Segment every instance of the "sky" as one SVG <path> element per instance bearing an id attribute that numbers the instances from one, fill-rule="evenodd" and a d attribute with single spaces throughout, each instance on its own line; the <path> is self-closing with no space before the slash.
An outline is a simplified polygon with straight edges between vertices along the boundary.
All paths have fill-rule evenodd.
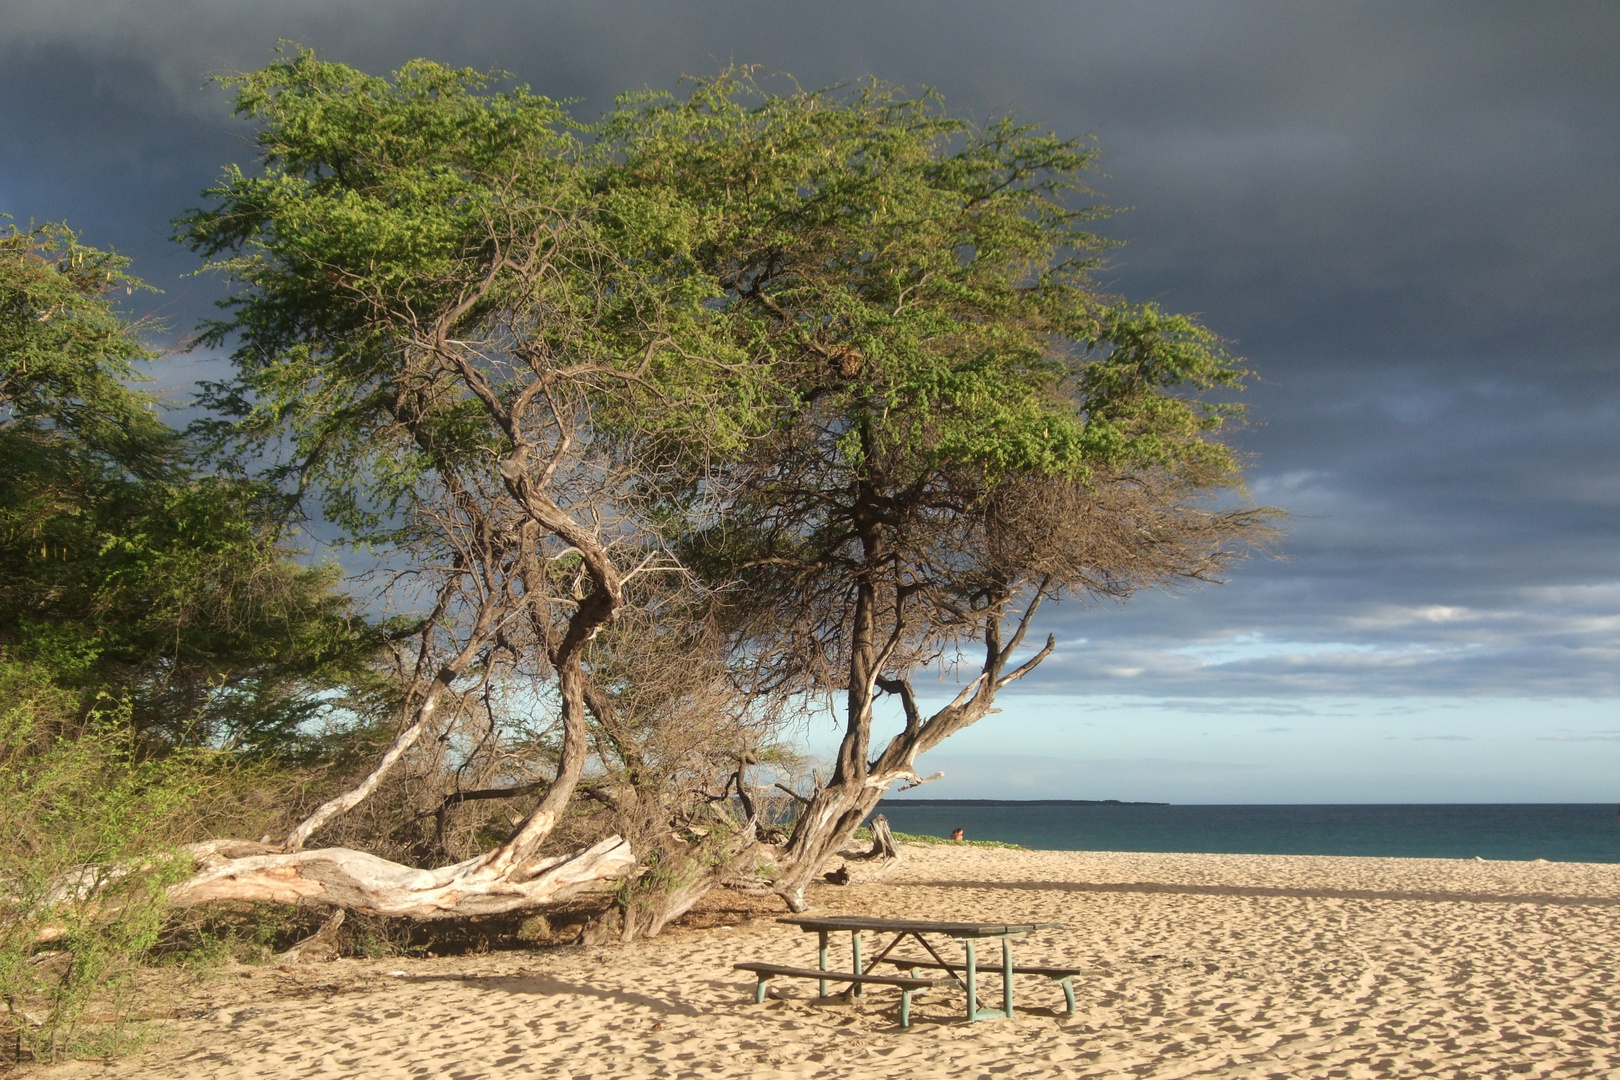
<path id="1" fill-rule="evenodd" d="M 921 762 L 947 775 L 914 797 L 1139 799 L 1178 802 L 1599 802 L 1620 800 L 1620 344 L 1620 7 L 1612 4 L 1381 3 L 831 3 L 286 0 L 6 0 L 0 24 L 0 208 L 19 222 L 68 219 L 93 244 L 120 249 L 163 294 L 150 303 L 179 336 L 207 314 L 218 289 L 168 237 L 170 219 L 192 205 L 226 162 L 251 162 L 250 135 L 210 77 L 262 66 L 279 38 L 379 74 L 415 56 L 506 72 L 592 117 L 626 89 L 673 89 L 681 76 L 749 62 L 817 87 L 867 75 L 941 90 L 953 110 L 982 119 L 1010 112 L 1066 135 L 1094 135 L 1104 155 L 1094 185 L 1119 212 L 1100 230 L 1123 241 L 1101 276 L 1108 289 L 1198 315 L 1259 373 L 1246 396 L 1252 423 L 1237 434 L 1256 501 L 1290 513 L 1275 553 L 1240 564 L 1225 585 L 1048 613 L 1059 651 L 982 722 Z M 166 360 L 157 376 L 177 396 L 220 361 L 197 353 Z"/>

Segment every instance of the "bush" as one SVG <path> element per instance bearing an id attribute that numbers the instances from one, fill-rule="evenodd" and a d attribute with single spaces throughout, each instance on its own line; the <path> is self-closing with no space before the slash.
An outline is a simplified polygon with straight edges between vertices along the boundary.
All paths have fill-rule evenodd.
<path id="1" fill-rule="evenodd" d="M 0 652 L 0 825 L 0 834 L 14 838 L 0 849 L 0 1038 L 17 1059 L 48 1059 L 91 1047 L 89 1040 L 117 1034 L 132 1011 L 135 969 L 157 939 L 167 910 L 166 887 L 189 874 L 192 865 L 171 843 L 206 789 L 205 771 L 197 759 L 178 754 L 158 761 L 137 758 L 123 704 L 103 699 L 85 711 L 77 695 L 55 684 L 44 666 L 15 660 Z M 97 1019 L 114 1021 L 112 1027 L 85 1029 L 86 1010 L 94 1001 Z"/>

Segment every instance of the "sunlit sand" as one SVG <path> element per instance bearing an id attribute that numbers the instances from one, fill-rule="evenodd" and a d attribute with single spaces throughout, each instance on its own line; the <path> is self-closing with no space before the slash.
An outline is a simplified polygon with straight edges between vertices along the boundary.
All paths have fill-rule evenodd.
<path id="1" fill-rule="evenodd" d="M 904 917 L 1064 921 L 1066 929 L 1040 932 L 1018 945 L 1018 962 L 1077 962 L 1109 974 L 1078 982 L 1078 1013 L 1063 1017 L 1061 990 L 1041 978 L 1018 982 L 1016 1019 L 966 1024 L 957 995 L 939 990 L 919 997 L 910 1031 L 897 1027 L 895 992 L 874 990 L 861 1005 L 817 1005 L 814 983 L 774 982 L 766 1004 L 751 1003 L 752 979 L 730 968 L 740 958 L 814 965 L 815 937 L 739 908 L 729 928 L 673 929 L 657 941 L 629 947 L 583 945 L 432 960 L 345 961 L 227 974 L 209 983 L 143 1055 L 109 1065 L 79 1062 L 30 1071 L 36 1076 L 291 1077 L 882 1077 L 953 1076 L 1198 1077 L 1620 1076 L 1620 1018 L 1614 1006 L 1620 867 L 1610 865 L 1316 857 L 1037 852 L 906 846 L 904 860 L 882 877 L 813 893 L 817 911 Z M 703 923 L 727 917 L 721 896 Z"/>

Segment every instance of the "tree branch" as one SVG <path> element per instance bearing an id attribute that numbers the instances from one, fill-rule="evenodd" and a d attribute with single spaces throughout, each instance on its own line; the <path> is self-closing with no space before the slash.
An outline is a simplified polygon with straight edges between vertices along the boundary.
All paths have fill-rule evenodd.
<path id="1" fill-rule="evenodd" d="M 880 677 L 877 681 L 878 687 L 886 693 L 900 697 L 906 718 L 905 732 L 909 736 L 914 734 L 921 728 L 922 718 L 913 688 L 908 678 L 890 679 Z"/>
<path id="2" fill-rule="evenodd" d="M 774 786 L 788 795 L 801 805 L 809 805 L 810 799 L 797 793 L 790 788 L 777 781 Z"/>
<path id="3" fill-rule="evenodd" d="M 1046 644 L 1039 652 L 1012 672 L 996 681 L 994 689 L 998 690 L 1019 679 L 1035 668 L 1048 656 L 1052 653 L 1055 647 L 1055 636 L 1049 634 Z"/>

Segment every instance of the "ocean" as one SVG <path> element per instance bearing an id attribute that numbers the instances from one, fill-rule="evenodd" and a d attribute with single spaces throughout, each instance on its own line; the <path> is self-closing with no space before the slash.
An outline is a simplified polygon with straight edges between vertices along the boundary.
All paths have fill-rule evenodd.
<path id="1" fill-rule="evenodd" d="M 884 801 L 879 808 L 896 832 L 946 837 L 960 826 L 969 840 L 998 840 L 1036 849 L 1165 852 L 1463 858 L 1620 863 L 1620 827 L 1615 804 L 1212 805 L 905 799 Z"/>

